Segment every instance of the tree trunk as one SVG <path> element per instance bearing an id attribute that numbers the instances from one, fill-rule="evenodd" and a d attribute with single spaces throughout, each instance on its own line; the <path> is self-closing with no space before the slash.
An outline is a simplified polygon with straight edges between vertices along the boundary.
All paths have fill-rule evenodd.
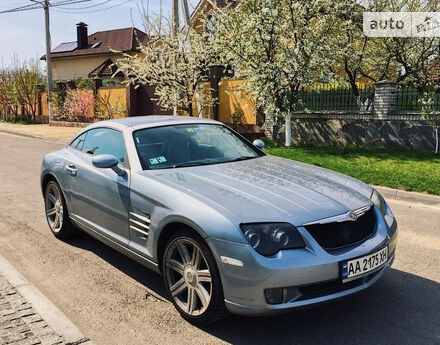
<path id="1" fill-rule="evenodd" d="M 435 146 L 435 154 L 439 153 L 438 152 L 439 146 L 439 127 L 436 127 L 435 130 L 436 143 Z"/>
<path id="2" fill-rule="evenodd" d="M 188 106 L 187 113 L 188 111 L 188 116 L 192 117 L 193 116 L 193 112 L 192 101 L 190 101 L 188 102 Z"/>
<path id="3" fill-rule="evenodd" d="M 285 120 L 285 145 L 286 147 L 290 147 L 292 143 L 292 138 L 291 119 L 291 114 L 290 109 L 289 109 L 286 115 Z"/>

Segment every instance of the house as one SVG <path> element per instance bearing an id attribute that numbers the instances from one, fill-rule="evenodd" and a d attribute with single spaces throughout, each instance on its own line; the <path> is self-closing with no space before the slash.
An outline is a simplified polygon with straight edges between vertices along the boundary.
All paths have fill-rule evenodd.
<path id="1" fill-rule="evenodd" d="M 121 84 L 126 77 L 120 72 L 117 73 L 116 61 L 124 54 L 138 54 L 140 50 L 140 45 L 148 39 L 148 35 L 142 31 L 133 27 L 95 32 L 89 36 L 87 24 L 80 21 L 77 25 L 77 36 L 75 41 L 61 43 L 51 50 L 52 73 L 53 79 L 60 91 L 78 78 L 88 78 L 95 79 L 100 82 L 95 84 L 95 93 L 111 101 L 118 99 L 118 103 L 126 109 L 124 113 L 128 116 L 137 115 L 168 114 L 172 112 L 162 110 L 157 104 L 157 98 L 154 93 L 154 87 L 148 86 L 140 86 L 136 88 L 132 85 Z M 45 60 L 45 55 L 40 59 Z"/>
<path id="2" fill-rule="evenodd" d="M 104 86 L 111 86 L 120 85 L 124 77 L 121 73 L 112 78 L 117 69 L 113 64 L 121 57 L 122 53 L 139 53 L 139 44 L 147 39 L 147 34 L 134 27 L 101 31 L 88 35 L 88 27 L 86 23 L 81 22 L 77 24 L 77 36 L 76 41 L 64 42 L 52 49 L 51 55 L 53 79 L 56 81 L 67 81 L 87 77 L 101 77 Z M 45 55 L 40 59 L 45 60 Z"/>

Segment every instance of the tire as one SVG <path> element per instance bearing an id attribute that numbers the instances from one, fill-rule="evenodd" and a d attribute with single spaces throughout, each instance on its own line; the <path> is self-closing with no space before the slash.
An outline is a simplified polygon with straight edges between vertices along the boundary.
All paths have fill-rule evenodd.
<path id="1" fill-rule="evenodd" d="M 76 231 L 70 220 L 68 212 L 63 193 L 60 187 L 57 182 L 53 181 L 49 181 L 45 189 L 44 195 L 46 220 L 47 220 L 49 227 L 52 232 L 54 236 L 60 239 L 66 239 L 75 235 Z"/>
<path id="2" fill-rule="evenodd" d="M 175 307 L 184 319 L 191 323 L 201 325 L 206 325 L 214 323 L 225 317 L 227 313 L 224 301 L 224 296 L 219 272 L 214 258 L 210 250 L 202 238 L 188 229 L 183 229 L 177 231 L 169 238 L 163 255 L 162 264 L 162 270 L 166 288 Z"/>

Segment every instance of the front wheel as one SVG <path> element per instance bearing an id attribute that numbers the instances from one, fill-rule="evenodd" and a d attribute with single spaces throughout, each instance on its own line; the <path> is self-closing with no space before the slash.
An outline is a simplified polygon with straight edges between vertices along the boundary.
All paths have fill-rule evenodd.
<path id="1" fill-rule="evenodd" d="M 203 239 L 188 231 L 182 230 L 174 234 L 168 241 L 164 254 L 162 264 L 165 284 L 174 305 L 184 319 L 192 323 L 199 324 L 211 324 L 223 318 L 226 314 L 223 292 L 219 273 L 213 256 Z"/>
<path id="2" fill-rule="evenodd" d="M 45 200 L 45 212 L 47 221 L 50 228 L 52 232 L 57 238 L 64 239 L 72 236 L 75 232 L 74 228 L 70 221 L 66 205 L 60 186 L 54 181 L 50 181 L 45 188 L 45 192 L 44 196 Z"/>

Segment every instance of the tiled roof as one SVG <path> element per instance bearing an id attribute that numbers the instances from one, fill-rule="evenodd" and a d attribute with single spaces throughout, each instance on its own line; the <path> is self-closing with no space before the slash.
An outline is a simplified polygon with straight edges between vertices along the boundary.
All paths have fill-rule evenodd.
<path id="1" fill-rule="evenodd" d="M 70 57 L 101 54 L 111 54 L 113 50 L 125 52 L 135 51 L 139 51 L 139 42 L 147 41 L 148 35 L 136 28 L 130 27 L 132 28 L 117 29 L 97 32 L 88 36 L 88 47 L 84 49 L 76 49 L 69 51 L 59 51 L 58 47 L 52 48 L 51 58 Z M 46 54 L 40 59 L 45 60 Z"/>

